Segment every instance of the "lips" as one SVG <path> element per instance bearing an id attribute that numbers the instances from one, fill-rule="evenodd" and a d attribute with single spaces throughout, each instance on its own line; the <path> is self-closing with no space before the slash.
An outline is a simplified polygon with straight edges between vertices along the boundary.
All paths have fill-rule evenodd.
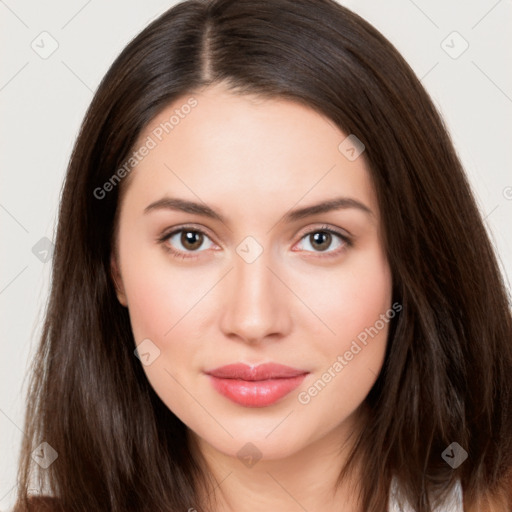
<path id="1" fill-rule="evenodd" d="M 209 377 L 211 383 L 215 390 L 225 397 L 238 404 L 247 407 L 264 407 L 275 403 L 287 395 L 300 385 L 309 372 L 276 363 L 268 363 L 253 367 L 240 363 L 236 363 L 217 368 L 205 372 Z"/>

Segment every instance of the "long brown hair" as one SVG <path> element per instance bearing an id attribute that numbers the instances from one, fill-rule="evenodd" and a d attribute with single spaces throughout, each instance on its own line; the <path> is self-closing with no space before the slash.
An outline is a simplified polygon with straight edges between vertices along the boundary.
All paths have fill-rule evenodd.
<path id="1" fill-rule="evenodd" d="M 506 293 L 493 250 L 460 163 L 443 122 L 417 77 L 392 45 L 367 22 L 332 0 L 187 0 L 168 10 L 131 41 L 112 65 L 93 97 L 73 150 L 62 195 L 53 264 L 53 278 L 42 338 L 33 365 L 20 467 L 17 508 L 28 510 L 29 488 L 35 486 L 57 498 L 66 511 L 139 511 L 202 510 L 198 500 L 199 486 L 206 482 L 205 469 L 188 447 L 186 426 L 163 404 L 149 384 L 139 361 L 133 354 L 134 342 L 127 310 L 119 304 L 109 269 L 120 189 L 127 184 L 123 181 L 104 194 L 97 193 L 126 161 L 142 128 L 173 100 L 208 85 L 224 81 L 236 95 L 247 93 L 298 101 L 329 117 L 345 134 L 355 134 L 365 145 L 365 156 L 382 212 L 385 248 L 393 277 L 393 296 L 404 307 L 391 325 L 384 367 L 363 405 L 369 417 L 357 441 L 346 471 L 363 461 L 365 476 L 359 484 L 364 511 L 385 512 L 391 478 L 396 476 L 407 499 L 418 512 L 432 510 L 432 496 L 443 496 L 460 479 L 468 507 L 506 491 L 504 475 L 512 469 L 512 322 Z M 41 469 L 31 458 L 32 451 L 44 440 L 59 456 L 47 469 Z M 469 459 L 454 469 L 443 460 L 442 453 L 454 441 L 467 451 Z"/>

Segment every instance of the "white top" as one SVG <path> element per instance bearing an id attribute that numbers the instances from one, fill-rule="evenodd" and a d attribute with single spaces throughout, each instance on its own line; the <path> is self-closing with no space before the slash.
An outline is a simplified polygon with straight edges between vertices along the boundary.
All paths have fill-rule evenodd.
<path id="1" fill-rule="evenodd" d="M 452 491 L 444 502 L 438 507 L 434 509 L 434 512 L 464 512 L 463 507 L 463 496 L 461 484 L 458 480 Z M 402 499 L 400 504 L 399 502 L 400 491 L 397 484 L 397 481 L 393 478 L 390 491 L 390 496 L 388 504 L 388 512 L 415 512 L 408 502 Z"/>

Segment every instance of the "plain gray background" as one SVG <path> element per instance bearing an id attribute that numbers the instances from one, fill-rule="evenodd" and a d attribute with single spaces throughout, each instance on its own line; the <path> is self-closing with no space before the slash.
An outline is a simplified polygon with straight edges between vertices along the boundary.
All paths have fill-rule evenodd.
<path id="1" fill-rule="evenodd" d="M 2 462 L 0 468 L 0 509 L 12 507 L 15 491 L 17 457 L 22 437 L 28 365 L 40 333 L 50 279 L 51 251 L 60 192 L 68 159 L 81 122 L 94 91 L 110 65 L 126 44 L 153 19 L 176 3 L 170 0 L 130 1 L 73 0 L 33 1 L 0 0 L 0 38 L 4 50 L 0 77 L 1 153 L 0 225 L 1 233 L 0 299 L 2 354 L 1 360 L 0 425 Z M 512 146 L 511 141 L 512 87 L 512 68 L 510 64 L 512 0 L 387 0 L 342 0 L 342 4 L 356 11 L 388 37 L 408 61 L 434 100 L 445 120 L 470 179 L 505 272 L 512 276 L 512 231 L 507 225 L 512 215 Z"/>

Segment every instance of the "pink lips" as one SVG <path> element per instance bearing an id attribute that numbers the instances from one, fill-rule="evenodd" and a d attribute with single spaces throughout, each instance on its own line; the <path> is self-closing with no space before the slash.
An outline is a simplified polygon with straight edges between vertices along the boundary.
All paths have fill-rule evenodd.
<path id="1" fill-rule="evenodd" d="M 288 394 L 300 385 L 308 372 L 279 364 L 271 363 L 263 364 L 256 367 L 251 367 L 241 363 L 224 366 L 205 372 L 209 376 L 213 387 L 222 395 L 240 405 L 247 407 L 263 407 L 273 404 Z"/>

